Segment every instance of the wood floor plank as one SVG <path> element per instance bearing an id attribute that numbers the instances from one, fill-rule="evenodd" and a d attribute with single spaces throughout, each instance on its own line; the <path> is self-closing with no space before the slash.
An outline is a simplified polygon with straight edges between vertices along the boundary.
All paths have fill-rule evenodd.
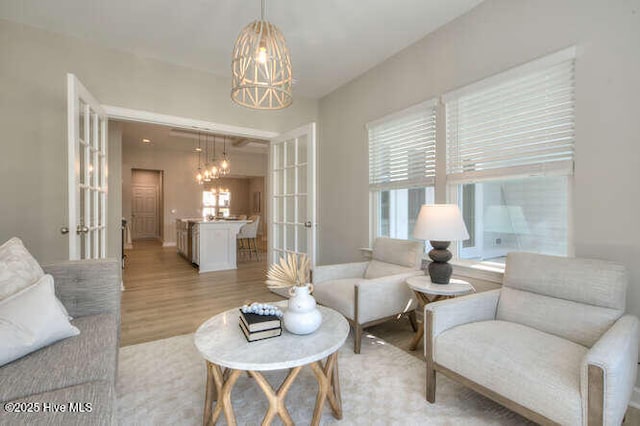
<path id="1" fill-rule="evenodd" d="M 199 274 L 197 269 L 179 255 L 175 247 L 163 247 L 156 241 L 135 241 L 134 249 L 126 250 L 127 259 L 123 277 L 125 289 L 122 295 L 122 313 L 121 346 L 125 346 L 194 332 L 200 324 L 212 316 L 236 306 L 255 301 L 270 302 L 283 299 L 267 290 L 265 283 L 266 273 L 266 253 L 262 253 L 260 262 L 246 258 L 238 258 L 238 270 L 214 272 Z"/>

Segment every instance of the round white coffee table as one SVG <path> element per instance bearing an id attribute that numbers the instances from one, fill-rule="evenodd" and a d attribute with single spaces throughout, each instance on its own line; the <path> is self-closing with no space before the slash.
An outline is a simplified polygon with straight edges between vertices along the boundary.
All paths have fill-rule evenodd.
<path id="1" fill-rule="evenodd" d="M 438 284 L 432 283 L 429 276 L 414 276 L 406 280 L 407 285 L 413 290 L 420 305 L 420 309 L 424 311 L 424 306 L 429 303 L 475 292 L 474 287 L 468 282 L 458 279 L 450 279 L 449 284 Z M 424 318 L 410 344 L 410 350 L 415 350 L 424 334 Z"/>
<path id="2" fill-rule="evenodd" d="M 194 335 L 195 345 L 207 362 L 207 380 L 203 424 L 215 424 L 221 413 L 224 413 L 228 425 L 237 425 L 231 402 L 231 392 L 235 383 L 242 372 L 247 372 L 256 382 L 265 394 L 269 402 L 269 408 L 261 424 L 269 425 L 278 414 L 285 425 L 294 425 L 285 404 L 286 393 L 303 367 L 309 365 L 319 384 L 312 424 L 318 426 L 325 401 L 328 400 L 335 418 L 341 419 L 342 413 L 338 371 L 338 351 L 345 341 L 349 332 L 349 324 L 341 314 L 329 308 L 318 306 L 322 316 L 322 323 L 319 329 L 308 335 L 294 335 L 283 329 L 282 336 L 248 343 L 239 326 L 239 309 L 235 308 L 212 317 L 200 326 Z M 281 369 L 291 369 L 276 392 L 260 372 Z M 287 301 L 278 303 L 285 311 Z M 212 410 L 213 401 L 217 402 Z"/>

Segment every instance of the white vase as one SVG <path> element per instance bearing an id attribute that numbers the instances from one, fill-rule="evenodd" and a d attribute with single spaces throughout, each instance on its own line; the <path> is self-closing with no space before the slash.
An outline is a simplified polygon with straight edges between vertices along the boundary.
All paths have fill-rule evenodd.
<path id="1" fill-rule="evenodd" d="M 313 290 L 313 284 L 308 284 L 304 286 L 293 286 L 289 290 L 290 297 L 288 303 L 288 307 L 283 316 L 284 325 L 288 332 L 295 334 L 303 335 L 312 333 L 318 329 L 322 320 L 322 316 L 316 306 L 316 302 L 311 293 Z"/>

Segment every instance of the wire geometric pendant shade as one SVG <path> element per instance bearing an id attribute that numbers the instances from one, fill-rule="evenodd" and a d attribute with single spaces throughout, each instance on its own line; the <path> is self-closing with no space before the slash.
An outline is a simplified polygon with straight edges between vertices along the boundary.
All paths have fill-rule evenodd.
<path id="1" fill-rule="evenodd" d="M 234 102 L 253 109 L 268 110 L 274 110 L 286 108 L 292 103 L 292 69 L 290 55 L 284 38 L 278 27 L 263 19 L 252 22 L 242 30 L 235 43 L 232 61 L 232 84 L 231 97 Z"/>

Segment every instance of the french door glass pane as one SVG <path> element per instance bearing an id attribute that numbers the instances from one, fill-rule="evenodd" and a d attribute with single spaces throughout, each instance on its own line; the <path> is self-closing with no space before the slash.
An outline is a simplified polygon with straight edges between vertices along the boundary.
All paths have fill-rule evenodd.
<path id="1" fill-rule="evenodd" d="M 305 164 L 307 161 L 307 135 L 301 135 L 298 139 L 298 154 L 297 156 L 298 160 L 297 159 L 298 164 Z"/>
<path id="2" fill-rule="evenodd" d="M 506 180 L 460 185 L 458 189 L 460 195 L 459 202 L 471 239 L 460 244 L 460 257 L 464 259 L 488 260 L 504 263 L 506 254 L 511 251 L 524 251 L 563 256 L 567 255 L 568 226 L 567 176 L 554 176 Z"/>

